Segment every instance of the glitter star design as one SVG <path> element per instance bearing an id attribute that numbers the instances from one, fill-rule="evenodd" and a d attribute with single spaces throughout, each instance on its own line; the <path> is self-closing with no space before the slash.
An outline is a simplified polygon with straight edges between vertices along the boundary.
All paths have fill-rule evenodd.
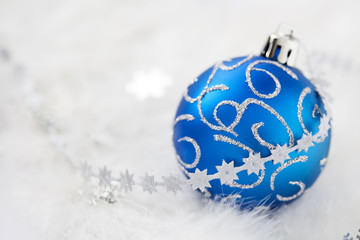
<path id="1" fill-rule="evenodd" d="M 123 190 L 126 192 L 128 191 L 132 191 L 132 186 L 136 184 L 135 183 L 133 179 L 134 175 L 135 174 L 129 174 L 128 170 L 126 169 L 124 173 L 120 172 L 120 178 L 118 180 L 120 184 L 120 191 Z"/>
<path id="2" fill-rule="evenodd" d="M 249 157 L 248 158 L 244 158 L 243 161 L 245 164 L 240 167 L 241 170 L 247 170 L 248 175 L 254 173 L 259 176 L 259 172 L 262 168 L 263 171 L 265 168 L 264 163 L 261 157 L 260 153 L 249 153 Z"/>
<path id="3" fill-rule="evenodd" d="M 111 182 L 112 179 L 111 175 L 111 171 L 107 170 L 106 166 L 103 167 L 103 168 L 99 170 L 99 177 L 100 185 L 104 185 L 109 186 Z"/>
<path id="4" fill-rule="evenodd" d="M 303 134 L 302 138 L 301 139 L 297 141 L 298 151 L 299 152 L 301 152 L 303 149 L 306 153 L 307 152 L 309 147 L 314 146 L 313 141 L 313 137 L 311 132 L 308 134 Z"/>
<path id="5" fill-rule="evenodd" d="M 271 157 L 273 161 L 274 164 L 280 163 L 283 164 L 285 160 L 290 159 L 291 159 L 289 155 L 288 155 L 290 151 L 286 144 L 282 146 L 281 147 L 278 143 L 276 147 L 275 148 L 275 149 L 270 150 L 271 152 Z"/>
<path id="6" fill-rule="evenodd" d="M 238 172 L 240 167 L 234 167 L 234 161 L 230 162 L 231 163 L 226 163 L 224 159 L 221 166 L 216 166 L 217 171 L 218 169 L 218 174 L 220 181 L 222 185 L 230 185 L 232 184 L 234 180 L 238 180 L 239 179 L 237 175 Z"/>
<path id="7" fill-rule="evenodd" d="M 178 177 L 176 177 L 171 175 L 169 176 L 164 176 L 162 177 L 163 181 L 163 184 L 167 192 L 174 192 L 175 195 L 177 192 L 178 191 L 182 191 L 181 184 L 181 182 Z"/>
<path id="8" fill-rule="evenodd" d="M 196 167 L 195 173 L 189 173 L 190 179 L 187 180 L 190 185 L 191 185 L 193 190 L 199 189 L 201 192 L 205 192 L 205 187 L 211 187 L 209 180 L 210 180 L 208 175 L 207 174 L 207 169 L 201 171 L 197 168 Z"/>
<path id="9" fill-rule="evenodd" d="M 92 171 L 92 167 L 86 162 L 84 162 L 81 166 L 81 172 L 83 177 L 86 181 L 90 180 L 93 175 Z"/>
<path id="10" fill-rule="evenodd" d="M 142 186 L 144 192 L 146 191 L 150 193 L 151 195 L 153 192 L 157 192 L 156 186 L 159 184 L 155 181 L 154 176 L 150 176 L 146 173 L 145 172 L 145 176 L 141 177 L 141 181 L 140 185 Z"/>
<path id="11" fill-rule="evenodd" d="M 331 127 L 329 123 L 329 117 L 325 116 L 320 119 L 320 122 L 319 131 L 321 138 L 327 137 L 328 135 L 328 131 L 330 128 Z"/>

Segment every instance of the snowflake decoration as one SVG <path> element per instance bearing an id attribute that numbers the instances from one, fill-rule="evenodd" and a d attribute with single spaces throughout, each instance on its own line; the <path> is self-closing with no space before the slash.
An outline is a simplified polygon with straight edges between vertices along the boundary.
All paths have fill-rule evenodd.
<path id="1" fill-rule="evenodd" d="M 103 168 L 99 170 L 99 181 L 100 185 L 104 185 L 109 186 L 111 183 L 112 178 L 111 175 L 111 171 L 107 170 L 106 166 L 103 167 Z"/>
<path id="2" fill-rule="evenodd" d="M 218 176 L 220 179 L 221 184 L 230 185 L 232 184 L 234 180 L 238 180 L 237 172 L 239 172 L 240 167 L 234 167 L 234 161 L 230 162 L 231 163 L 226 163 L 224 159 L 221 166 L 216 166 L 216 168 L 218 171 Z"/>
<path id="3" fill-rule="evenodd" d="M 291 151 L 287 146 L 287 144 L 286 144 L 282 146 L 281 147 L 278 143 L 277 145 L 275 148 L 275 149 L 270 150 L 271 152 L 271 157 L 273 161 L 274 164 L 281 163 L 282 165 L 285 161 L 286 160 L 291 159 L 289 155 L 290 151 Z"/>
<path id="4" fill-rule="evenodd" d="M 303 135 L 301 139 L 297 141 L 298 151 L 299 152 L 301 152 L 303 149 L 306 153 L 307 152 L 309 147 L 314 146 L 313 141 L 313 137 L 311 132 L 308 134 L 303 134 Z"/>
<path id="5" fill-rule="evenodd" d="M 188 183 L 191 185 L 193 190 L 199 189 L 201 192 L 205 192 L 205 187 L 211 187 L 210 183 L 209 182 L 210 179 L 208 175 L 207 174 L 207 169 L 200 171 L 197 167 L 194 173 L 188 173 L 190 178 L 189 180 L 188 178 Z"/>
<path id="6" fill-rule="evenodd" d="M 243 161 L 244 163 L 245 164 L 240 167 L 241 170 L 247 170 L 248 175 L 254 173 L 257 175 L 259 175 L 260 170 L 264 170 L 265 168 L 263 160 L 261 158 L 260 153 L 250 153 L 248 158 L 244 158 Z"/>
<path id="7" fill-rule="evenodd" d="M 126 192 L 128 191 L 132 191 L 132 188 L 135 183 L 133 179 L 134 175 L 135 174 L 129 174 L 128 170 L 126 168 L 126 171 L 124 173 L 120 172 L 120 178 L 118 180 L 120 184 L 120 191 L 123 190 Z"/>
<path id="8" fill-rule="evenodd" d="M 328 131 L 331 127 L 329 123 L 329 117 L 322 117 L 320 120 L 319 132 L 322 139 L 323 138 L 324 138 L 328 136 Z"/>
<path id="9" fill-rule="evenodd" d="M 146 173 L 145 172 L 145 176 L 141 177 L 141 184 L 140 184 L 142 187 L 144 192 L 146 191 L 150 193 L 151 195 L 153 192 L 157 192 L 156 185 L 157 187 L 157 182 L 155 181 L 154 176 L 150 176 Z"/>
<path id="10" fill-rule="evenodd" d="M 163 185 L 165 188 L 167 192 L 174 192 L 175 195 L 177 192 L 178 191 L 182 191 L 181 184 L 181 182 L 178 177 L 176 177 L 171 175 L 169 176 L 164 176 L 162 177 L 163 181 Z"/>

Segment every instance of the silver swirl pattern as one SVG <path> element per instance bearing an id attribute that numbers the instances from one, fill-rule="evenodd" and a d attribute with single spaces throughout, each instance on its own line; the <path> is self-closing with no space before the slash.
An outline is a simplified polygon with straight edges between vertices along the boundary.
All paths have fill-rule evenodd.
<path id="1" fill-rule="evenodd" d="M 289 75 L 296 80 L 298 80 L 298 78 L 296 74 L 288 68 L 281 64 L 277 62 L 270 60 L 257 60 L 251 63 L 250 63 L 246 70 L 246 83 L 247 81 L 249 87 L 254 94 L 259 97 L 268 99 L 273 98 L 279 94 L 281 89 L 281 86 L 279 81 L 273 74 L 266 70 L 259 68 L 257 68 L 253 67 L 259 64 L 264 63 L 265 63 L 277 66 L 278 67 L 284 71 Z M 274 92 L 273 92 L 269 94 L 262 94 L 257 91 L 254 87 L 252 83 L 251 76 L 251 71 L 254 71 L 253 70 L 257 71 L 261 71 L 264 72 L 271 77 L 274 81 L 276 86 Z"/>
<path id="2" fill-rule="evenodd" d="M 273 174 L 271 175 L 270 184 L 271 190 L 275 191 L 274 190 L 274 184 L 276 176 L 284 169 L 293 164 L 299 162 L 305 162 L 309 159 L 308 158 L 307 156 L 300 156 L 298 157 L 290 160 L 286 162 L 275 170 Z M 305 189 L 305 185 L 303 182 L 299 181 L 290 181 L 289 184 L 296 185 L 300 186 L 300 190 L 295 194 L 291 196 L 285 197 L 282 196 L 278 194 L 276 196 L 278 200 L 283 201 L 289 201 L 294 199 L 302 195 Z"/>
<path id="3" fill-rule="evenodd" d="M 201 151 L 199 146 L 196 141 L 192 138 L 188 137 L 185 137 L 178 139 L 178 143 L 179 142 L 185 141 L 188 142 L 192 144 L 195 150 L 195 154 L 196 154 L 194 161 L 190 164 L 186 163 L 181 159 L 179 155 L 176 155 L 178 160 L 184 167 L 189 169 L 194 168 L 196 167 L 200 160 L 201 155 Z"/>
<path id="4" fill-rule="evenodd" d="M 254 151 L 249 147 L 245 145 L 240 142 L 228 137 L 221 135 L 214 135 L 214 139 L 215 141 L 219 141 L 231 144 L 241 148 L 249 152 L 253 153 Z"/>
<path id="5" fill-rule="evenodd" d="M 297 106 L 298 110 L 297 113 L 299 121 L 303 130 L 306 134 L 309 134 L 309 131 L 307 130 L 303 121 L 302 115 L 303 107 L 302 105 L 305 97 L 311 92 L 311 89 L 308 87 L 307 87 L 303 89 L 300 95 L 299 100 Z"/>
<path id="6" fill-rule="evenodd" d="M 235 64 L 230 66 L 226 66 L 224 63 L 224 61 L 219 64 L 219 67 L 221 70 L 228 71 L 232 70 L 240 66 L 251 59 L 252 57 L 253 59 L 253 55 L 250 55 L 245 58 L 241 60 Z"/>
<path id="7" fill-rule="evenodd" d="M 258 129 L 265 124 L 262 122 L 258 122 L 260 123 L 256 123 L 252 125 L 251 129 L 253 134 L 255 138 L 259 143 L 261 145 L 266 147 L 270 150 L 275 148 L 275 146 L 267 142 L 261 138 L 258 132 Z"/>
<path id="8" fill-rule="evenodd" d="M 263 170 L 259 171 L 261 172 L 259 177 L 257 181 L 251 184 L 241 184 L 234 181 L 233 182 L 230 186 L 233 187 L 237 187 L 243 189 L 250 189 L 255 187 L 261 184 L 264 179 L 265 173 L 265 171 Z"/>
<path id="9" fill-rule="evenodd" d="M 284 125 L 289 136 L 289 147 L 295 146 L 294 145 L 294 136 L 290 128 L 284 119 L 280 116 L 278 112 L 276 111 L 271 107 L 262 101 L 253 98 L 249 98 L 245 100 L 240 104 L 236 102 L 228 100 L 221 101 L 215 108 L 214 111 L 214 117 L 219 124 L 221 125 L 222 129 L 223 130 L 231 133 L 235 133 L 233 129 L 237 126 L 241 119 L 243 114 L 250 104 L 253 104 L 258 105 L 262 107 L 267 110 L 273 115 Z M 235 107 L 237 114 L 235 119 L 229 126 L 225 126 L 217 116 L 217 112 L 219 107 L 220 107 L 224 105 L 229 105 Z"/>
<path id="10" fill-rule="evenodd" d="M 296 194 L 292 195 L 293 196 L 284 197 L 278 194 L 276 196 L 278 200 L 283 201 L 290 201 L 297 198 L 303 194 L 305 190 L 306 185 L 303 182 L 299 181 L 290 181 L 289 184 L 295 185 L 299 186 L 300 189 L 299 190 Z"/>
<path id="11" fill-rule="evenodd" d="M 180 121 L 186 120 L 187 121 L 191 121 L 195 119 L 193 115 L 189 114 L 185 114 L 178 116 L 175 120 L 173 125 L 175 125 Z"/>
<path id="12" fill-rule="evenodd" d="M 322 114 L 320 107 L 316 104 L 315 103 L 312 113 L 312 117 L 315 118 L 316 118 L 316 114 L 320 114 L 318 115 L 323 116 L 323 112 Z"/>

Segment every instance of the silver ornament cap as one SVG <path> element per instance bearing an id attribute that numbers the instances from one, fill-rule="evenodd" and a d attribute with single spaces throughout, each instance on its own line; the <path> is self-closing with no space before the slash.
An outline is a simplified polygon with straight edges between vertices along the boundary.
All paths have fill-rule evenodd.
<path id="1" fill-rule="evenodd" d="M 275 60 L 285 65 L 291 66 L 295 65 L 298 52 L 299 44 L 297 40 L 293 36 L 294 31 L 292 26 L 285 24 L 281 24 L 278 28 L 277 32 L 269 36 L 264 48 L 260 54 L 265 57 L 270 59 Z"/>

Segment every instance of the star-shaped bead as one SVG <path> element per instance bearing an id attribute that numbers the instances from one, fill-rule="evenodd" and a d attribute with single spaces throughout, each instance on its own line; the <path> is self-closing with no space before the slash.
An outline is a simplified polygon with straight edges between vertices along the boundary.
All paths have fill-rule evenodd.
<path id="1" fill-rule="evenodd" d="M 320 120 L 319 132 L 321 137 L 323 138 L 328 136 L 328 131 L 331 127 L 329 123 L 329 117 L 325 116 L 326 117 L 322 117 Z"/>
<path id="2" fill-rule="evenodd" d="M 142 187 L 144 192 L 146 191 L 152 194 L 152 192 L 157 192 L 156 186 L 159 184 L 155 181 L 154 176 L 150 176 L 146 173 L 145 172 L 145 176 L 141 177 L 141 184 L 140 184 Z"/>
<path id="3" fill-rule="evenodd" d="M 263 160 L 262 161 L 260 153 L 249 153 L 249 157 L 243 159 L 244 165 L 243 164 L 240 168 L 240 170 L 247 170 L 248 175 L 254 173 L 259 176 L 259 172 L 262 168 L 264 170 L 265 168 Z"/>
<path id="4" fill-rule="evenodd" d="M 111 171 L 107 170 L 106 166 L 103 167 L 103 168 L 99 170 L 99 177 L 100 185 L 104 185 L 109 186 L 111 183 L 112 178 L 111 175 Z"/>
<path id="5" fill-rule="evenodd" d="M 303 135 L 301 139 L 297 141 L 298 151 L 299 152 L 301 152 L 303 149 L 306 153 L 307 152 L 309 147 L 314 146 L 313 141 L 313 137 L 311 132 L 307 134 L 303 134 Z"/>
<path id="6" fill-rule="evenodd" d="M 230 162 L 231 163 L 226 163 L 224 159 L 221 166 L 216 166 L 216 168 L 218 171 L 218 177 L 220 180 L 221 184 L 230 185 L 232 184 L 234 180 L 238 180 L 239 179 L 237 175 L 237 174 L 239 171 L 240 170 L 239 167 L 234 167 L 234 161 Z"/>
<path id="7" fill-rule="evenodd" d="M 164 186 L 168 193 L 169 191 L 174 192 L 175 195 L 177 192 L 178 191 L 182 191 L 181 184 L 181 182 L 179 178 L 171 175 L 169 176 L 164 176 L 162 177 Z"/>
<path id="8" fill-rule="evenodd" d="M 291 159 L 289 155 L 288 155 L 290 151 L 286 144 L 282 146 L 281 147 L 278 143 L 276 147 L 275 148 L 275 149 L 270 150 L 271 152 L 271 157 L 273 161 L 274 164 L 280 163 L 283 164 L 285 160 L 290 159 Z"/>
<path id="9" fill-rule="evenodd" d="M 120 184 L 120 191 L 123 190 L 126 192 L 128 191 L 132 191 L 132 187 L 135 183 L 133 178 L 134 176 L 134 174 L 129 174 L 128 170 L 126 169 L 124 173 L 120 172 L 120 179 L 119 177 L 118 181 Z"/>
<path id="10" fill-rule="evenodd" d="M 189 173 L 189 177 L 191 178 L 186 181 L 191 185 L 193 190 L 199 189 L 200 191 L 205 192 L 205 187 L 211 187 L 210 183 L 209 182 L 210 179 L 208 175 L 207 174 L 207 169 L 200 171 L 197 167 L 194 173 Z"/>

